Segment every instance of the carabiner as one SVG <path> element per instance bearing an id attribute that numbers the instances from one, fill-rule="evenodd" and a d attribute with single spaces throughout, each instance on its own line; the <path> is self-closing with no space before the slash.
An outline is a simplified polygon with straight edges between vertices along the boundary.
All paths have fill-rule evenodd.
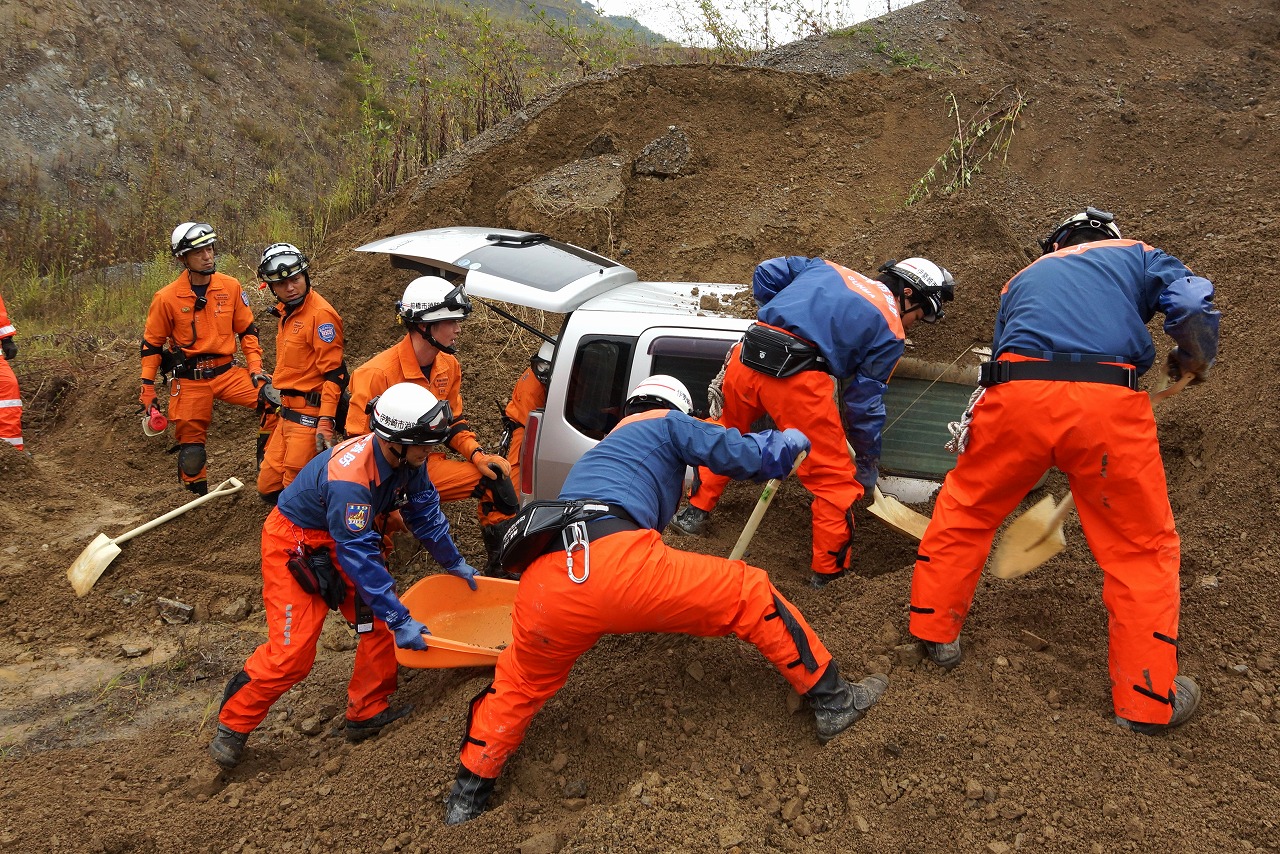
<path id="1" fill-rule="evenodd" d="M 567 572 L 570 580 L 577 584 L 582 584 L 588 579 L 590 571 L 589 548 L 589 539 L 587 535 L 585 522 L 575 522 L 563 529 L 561 533 L 562 541 L 565 547 Z M 574 574 L 574 549 L 582 551 L 583 557 L 583 569 L 581 577 Z"/>

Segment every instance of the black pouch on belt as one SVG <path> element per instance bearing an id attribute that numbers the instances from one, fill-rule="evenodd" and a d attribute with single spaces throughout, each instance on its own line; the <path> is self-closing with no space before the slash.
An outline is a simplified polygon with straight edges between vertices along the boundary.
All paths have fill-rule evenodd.
<path id="1" fill-rule="evenodd" d="M 288 569 L 303 590 L 308 594 L 321 596 L 331 610 L 338 610 L 346 597 L 346 583 L 340 572 L 334 564 L 328 546 L 323 546 L 313 549 L 305 545 L 301 545 L 291 554 L 287 564 Z"/>
<path id="2" fill-rule="evenodd" d="M 808 370 L 828 371 L 828 363 L 815 346 L 789 333 L 758 324 L 753 324 L 744 335 L 739 353 L 740 361 L 749 368 L 772 377 L 783 378 Z"/>

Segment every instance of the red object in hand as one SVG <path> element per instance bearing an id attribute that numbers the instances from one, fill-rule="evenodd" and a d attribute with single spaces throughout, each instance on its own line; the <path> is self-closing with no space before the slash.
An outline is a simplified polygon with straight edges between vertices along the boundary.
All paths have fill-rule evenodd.
<path id="1" fill-rule="evenodd" d="M 153 403 L 148 409 L 144 419 L 145 432 L 149 431 L 151 435 L 157 435 L 164 431 L 168 425 L 168 420 L 157 404 Z"/>

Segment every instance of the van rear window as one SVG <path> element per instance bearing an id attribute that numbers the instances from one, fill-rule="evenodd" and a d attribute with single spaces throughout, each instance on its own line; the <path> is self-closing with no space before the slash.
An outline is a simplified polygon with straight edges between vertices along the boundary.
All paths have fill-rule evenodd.
<path id="1" fill-rule="evenodd" d="M 721 369 L 726 354 L 734 342 L 730 340 L 711 338 L 695 338 L 684 336 L 664 336 L 653 339 L 648 350 L 652 357 L 652 374 L 667 374 L 680 380 L 688 389 L 693 402 L 693 416 L 706 419 L 709 415 L 707 393 L 708 386 Z"/>
<path id="2" fill-rule="evenodd" d="M 637 338 L 628 336 L 607 337 L 601 336 L 586 336 L 576 352 L 568 387 L 565 416 L 568 423 L 584 434 L 596 440 L 602 439 L 621 420 L 627 387 L 628 374 Z"/>

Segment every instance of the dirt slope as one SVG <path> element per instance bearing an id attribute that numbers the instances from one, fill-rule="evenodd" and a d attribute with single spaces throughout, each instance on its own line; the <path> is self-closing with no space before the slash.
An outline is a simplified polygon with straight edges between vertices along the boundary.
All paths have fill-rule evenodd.
<path id="1" fill-rule="evenodd" d="M 407 672 L 398 696 L 418 710 L 378 740 L 352 747 L 336 735 L 351 656 L 343 627 L 334 625 L 310 679 L 283 699 L 253 739 L 243 767 L 220 775 L 204 754 L 221 685 L 262 636 L 256 537 L 264 511 L 252 496 L 220 500 L 129 545 L 88 598 L 75 600 L 61 574 L 95 532 L 117 533 L 183 502 L 168 455 L 136 429 L 134 353 L 105 354 L 74 386 L 58 422 L 33 435 L 31 460 L 0 448 L 0 564 L 0 849 L 105 851 L 833 851 L 1230 851 L 1280 848 L 1280 688 L 1277 589 L 1277 337 L 1270 284 L 1277 213 L 1277 7 L 1268 0 L 1216 4 L 1138 0 L 1108 10 L 1054 0 L 976 0 L 922 4 L 862 32 L 799 43 L 764 58 L 762 67 L 644 67 L 574 86 L 502 127 L 333 238 L 317 260 L 317 284 L 347 318 L 353 364 L 394 340 L 390 306 L 406 277 L 350 249 L 380 235 L 454 223 L 539 229 L 624 259 L 647 277 L 746 281 L 755 262 L 780 253 L 819 253 L 865 270 L 889 257 L 924 253 L 954 270 L 960 287 L 945 323 L 918 333 L 913 354 L 946 361 L 989 337 L 1001 283 L 1033 256 L 1035 239 L 1060 216 L 1089 202 L 1116 211 L 1123 232 L 1171 250 L 1217 284 L 1223 319 L 1222 359 L 1210 383 L 1171 401 L 1158 412 L 1170 492 L 1183 541 L 1182 662 L 1206 693 L 1202 713 L 1172 737 L 1149 739 L 1123 733 L 1111 723 L 1100 577 L 1075 525 L 1065 554 L 1018 583 L 982 582 L 965 635 L 967 661 L 950 675 L 912 661 L 904 645 L 912 544 L 860 516 L 858 576 L 817 593 L 804 586 L 808 504 L 797 484 L 785 488 L 750 556 L 808 616 L 847 671 L 888 670 L 891 692 L 866 720 L 823 749 L 780 678 L 744 643 L 647 636 L 609 639 L 582 659 L 566 687 L 541 713 L 499 787 L 496 810 L 463 828 L 443 828 L 439 800 L 451 779 L 468 700 L 488 681 L 487 671 Z M 1005 164 L 985 163 L 968 191 L 903 208 L 903 199 L 956 134 L 950 94 L 966 117 L 994 94 L 1018 90 L 1026 99 Z M 478 315 L 467 328 L 465 392 L 488 440 L 497 436 L 491 414 L 532 346 Z M 251 417 L 219 409 L 210 446 L 214 477 L 252 478 Z M 755 495 L 740 487 L 720 509 L 707 550 L 727 553 Z M 191 625 L 168 625 L 154 604 L 160 595 L 196 606 Z M 467 553 L 481 554 L 467 513 L 454 513 Z M 433 569 L 418 558 L 396 568 L 405 584 Z M 124 645 L 151 649 L 138 659 L 121 658 Z"/>

